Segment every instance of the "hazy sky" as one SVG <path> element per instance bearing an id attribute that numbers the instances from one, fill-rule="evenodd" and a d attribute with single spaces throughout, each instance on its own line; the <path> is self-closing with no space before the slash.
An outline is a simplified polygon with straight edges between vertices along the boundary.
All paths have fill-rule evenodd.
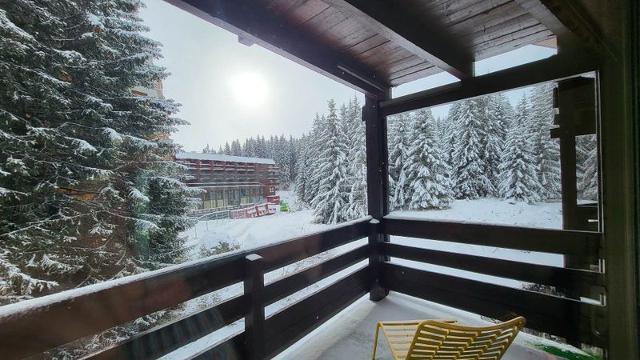
<path id="1" fill-rule="evenodd" d="M 140 14 L 151 30 L 147 35 L 163 44 L 162 52 L 165 58 L 160 62 L 171 74 L 164 82 L 164 95 L 182 104 L 179 116 L 192 124 L 183 127 L 172 137 L 188 151 L 199 151 L 208 143 L 216 147 L 236 138 L 242 139 L 259 134 L 268 136 L 281 134 L 297 136 L 310 130 L 314 115 L 326 111 L 326 100 L 333 98 L 339 103 L 346 102 L 356 94 L 362 103 L 363 96 L 352 89 L 256 45 L 248 47 L 237 42 L 237 36 L 187 13 L 161 0 L 146 0 L 147 7 Z M 528 46 L 496 58 L 484 60 L 476 64 L 476 73 L 480 74 L 553 55 L 556 50 L 534 46 Z M 455 77 L 443 73 L 397 87 L 393 91 L 394 97 L 455 81 Z M 445 116 L 448 106 L 433 107 L 435 116 Z M 523 95 L 521 90 L 508 93 L 512 104 Z"/>

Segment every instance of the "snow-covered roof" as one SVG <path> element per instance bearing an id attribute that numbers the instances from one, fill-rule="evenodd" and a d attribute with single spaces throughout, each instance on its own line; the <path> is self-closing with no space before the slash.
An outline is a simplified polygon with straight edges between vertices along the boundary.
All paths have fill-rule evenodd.
<path id="1" fill-rule="evenodd" d="M 275 165 L 275 161 L 273 159 L 261 158 L 247 157 L 235 156 L 220 154 L 203 153 L 191 152 L 177 152 L 176 155 L 176 159 L 181 160 L 185 160 L 189 159 L 196 160 L 210 160 L 215 161 L 236 162 L 245 163 L 268 164 Z"/>

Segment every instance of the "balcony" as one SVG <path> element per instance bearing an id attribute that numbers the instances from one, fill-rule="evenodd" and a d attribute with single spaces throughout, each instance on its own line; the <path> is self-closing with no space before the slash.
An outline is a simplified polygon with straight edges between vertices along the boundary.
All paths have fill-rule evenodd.
<path id="1" fill-rule="evenodd" d="M 640 12 L 635 1 L 615 1 L 594 5 L 589 2 L 532 1 L 474 2 L 472 7 L 464 2 L 449 0 L 433 5 L 426 1 L 410 1 L 421 11 L 383 1 L 334 0 L 312 1 L 166 0 L 179 7 L 236 34 L 244 45 L 258 44 L 365 94 L 363 117 L 366 127 L 368 213 L 371 217 L 335 229 L 244 252 L 194 262 L 0 307 L 0 350 L 3 358 L 45 357 L 47 351 L 234 285 L 243 291 L 195 313 L 151 329 L 87 356 L 96 359 L 208 358 L 363 358 L 370 353 L 374 321 L 413 318 L 450 317 L 469 324 L 525 316 L 528 329 L 558 337 L 570 344 L 601 347 L 607 359 L 638 359 L 637 257 L 638 245 L 637 133 L 637 68 L 637 25 L 630 20 Z M 569 92 L 559 95 L 559 138 L 563 160 L 563 207 L 564 225 L 592 226 L 594 231 L 541 229 L 388 217 L 387 116 L 570 77 L 590 73 L 598 104 L 585 111 Z M 559 267 L 409 246 L 388 241 L 395 236 L 564 255 L 569 267 Z M 575 196 L 575 136 L 598 132 L 600 180 L 599 209 L 579 208 Z M 561 52 L 546 59 L 478 76 L 474 75 L 474 61 L 518 47 L 557 39 Z M 529 283 L 555 292 L 520 289 L 406 265 L 407 260 Z M 392 98 L 390 89 L 443 70 L 459 78 L 459 82 Z M 295 273 L 273 280 L 265 274 L 339 247 L 343 252 Z M 530 335 L 521 334 L 505 358 L 526 359 L 544 355 L 522 345 Z M 593 130 L 576 126 L 577 118 L 592 117 Z M 280 307 L 273 304 L 295 293 L 298 300 Z M 453 5 L 460 8 L 457 20 L 447 12 Z M 322 281 L 322 288 L 311 293 L 308 288 Z M 594 22 L 590 14 L 603 14 Z M 600 226 L 593 226 L 596 215 Z"/>
<path id="2" fill-rule="evenodd" d="M 553 267 L 410 247 L 384 241 L 388 234 L 513 249 L 568 254 L 589 262 L 597 258 L 601 235 L 595 232 L 548 230 L 462 223 L 394 219 L 381 221 L 364 219 L 327 231 L 240 253 L 211 258 L 134 277 L 111 281 L 87 288 L 69 291 L 4 307 L 0 316 L 0 346 L 7 358 L 20 358 L 35 355 L 163 309 L 174 307 L 189 300 L 235 284 L 243 288 L 242 293 L 187 317 L 165 324 L 89 356 L 93 358 L 156 358 L 176 351 L 180 358 L 270 358 L 282 353 L 283 358 L 308 358 L 309 351 L 324 358 L 344 358 L 345 354 L 366 356 L 370 352 L 375 321 L 415 318 L 452 318 L 469 324 L 486 322 L 477 316 L 501 320 L 518 315 L 527 317 L 527 327 L 564 338 L 570 343 L 604 346 L 605 340 L 593 329 L 605 313 L 605 307 L 591 302 L 492 284 L 410 267 L 393 260 L 402 259 L 439 265 L 565 289 L 569 292 L 587 295 L 591 286 L 602 284 L 602 274 L 595 271 Z M 343 250 L 340 254 L 287 276 L 266 282 L 264 274 L 338 247 Z M 314 292 L 302 292 L 301 299 L 274 310 L 268 305 L 339 273 L 338 279 Z M 536 352 L 516 343 L 509 352 L 511 358 L 536 358 Z M 217 342 L 211 334 L 224 328 L 227 335 Z M 296 345 L 304 336 L 320 326 L 315 335 Z M 58 331 L 50 331 L 51 324 L 56 324 Z M 237 320 L 244 320 L 244 328 Z M 357 241 L 366 237 L 368 242 Z M 335 319 L 320 327 L 336 315 Z"/>

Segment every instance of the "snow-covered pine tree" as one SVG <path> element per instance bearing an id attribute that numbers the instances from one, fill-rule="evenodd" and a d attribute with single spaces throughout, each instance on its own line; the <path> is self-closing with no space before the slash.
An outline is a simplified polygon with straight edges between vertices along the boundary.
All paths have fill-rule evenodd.
<path id="1" fill-rule="evenodd" d="M 457 199 L 475 199 L 486 196 L 493 192 L 491 181 L 487 175 L 487 168 L 484 157 L 484 148 L 486 137 L 486 109 L 483 99 L 477 98 L 462 101 L 456 109 L 452 133 L 454 142 L 451 162 L 454 170 L 454 194 Z"/>
<path id="2" fill-rule="evenodd" d="M 355 95 L 350 101 L 348 107 L 346 117 L 348 124 L 347 128 L 349 132 L 346 138 L 346 146 L 348 150 L 348 156 L 349 166 L 348 171 L 351 187 L 349 193 L 349 203 L 347 209 L 347 219 L 354 219 L 362 217 L 367 214 L 367 187 L 365 125 L 362 120 L 361 107 Z"/>
<path id="3" fill-rule="evenodd" d="M 442 150 L 446 161 L 451 169 L 452 173 L 450 174 L 453 181 L 454 177 L 453 170 L 457 168 L 453 165 L 453 153 L 455 149 L 455 145 L 456 141 L 455 136 L 455 131 L 457 123 L 459 116 L 459 111 L 461 107 L 462 102 L 457 102 L 452 104 L 448 112 L 443 129 Z"/>
<path id="4" fill-rule="evenodd" d="M 506 97 L 502 94 L 488 95 L 486 99 L 487 103 L 486 130 L 486 135 L 484 151 L 484 159 L 486 166 L 486 174 L 492 185 L 490 195 L 495 196 L 499 196 L 500 171 L 501 157 L 506 139 L 507 133 L 513 114 L 513 110 Z"/>
<path id="5" fill-rule="evenodd" d="M 597 140 L 596 135 L 584 135 L 576 138 L 577 152 L 576 161 L 578 168 L 578 194 L 580 199 L 598 201 L 598 186 L 599 182 L 598 177 L 598 161 Z"/>
<path id="6" fill-rule="evenodd" d="M 553 94 L 553 85 L 549 84 L 543 84 L 534 87 L 531 94 L 531 114 L 529 127 L 529 135 L 533 142 L 533 151 L 536 157 L 535 162 L 538 172 L 538 178 L 539 182 L 542 186 L 540 195 L 542 199 L 556 199 L 560 197 L 561 189 L 560 161 L 559 144 L 558 140 L 550 137 L 549 130 L 553 125 L 554 113 L 552 92 Z"/>
<path id="7" fill-rule="evenodd" d="M 308 205 L 308 203 L 304 200 L 309 198 L 307 193 L 309 191 L 309 183 L 312 176 L 312 169 L 310 165 L 313 162 L 309 155 L 311 152 L 312 139 L 308 136 L 302 136 L 297 143 L 297 159 L 296 166 L 297 166 L 295 182 L 295 187 L 294 187 L 297 198 L 304 203 Z"/>
<path id="8" fill-rule="evenodd" d="M 506 199 L 510 199 L 532 203 L 540 200 L 541 186 L 538 180 L 538 176 L 532 142 L 529 136 L 528 128 L 527 124 L 531 121 L 527 99 L 524 95 L 517 107 L 514 119 L 507 135 L 507 140 L 504 147 L 501 166 L 500 196 Z"/>
<path id="9" fill-rule="evenodd" d="M 232 155 L 232 152 L 230 144 L 227 141 L 225 144 L 224 150 L 224 154 L 227 155 Z"/>
<path id="10" fill-rule="evenodd" d="M 137 272 L 152 259 L 139 249 L 181 247 L 180 239 L 172 236 L 190 225 L 184 207 L 191 192 L 180 181 L 180 168 L 170 160 L 176 146 L 164 140 L 182 121 L 172 116 L 178 106 L 171 100 L 131 94 L 135 86 L 151 87 L 166 76 L 164 69 L 152 64 L 160 55 L 159 45 L 141 35 L 146 29 L 137 15 L 141 1 L 83 1 L 61 0 L 56 1 L 11 1 L 0 4 L 0 104 L 0 176 L 0 302 L 10 302 Z M 162 263 L 180 261 L 179 255 L 162 257 Z"/>
<path id="11" fill-rule="evenodd" d="M 313 123 L 313 127 L 307 143 L 308 149 L 308 165 L 309 169 L 308 174 L 307 185 L 305 193 L 305 198 L 300 199 L 304 204 L 311 205 L 312 200 L 318 195 L 320 181 L 322 177 L 320 170 L 319 156 L 321 151 L 324 147 L 322 135 L 326 126 L 326 119 L 324 115 L 316 114 Z"/>
<path id="12" fill-rule="evenodd" d="M 241 156 L 242 154 L 242 150 L 240 142 L 236 139 L 237 140 L 232 141 L 231 146 L 231 155 L 237 156 Z"/>
<path id="13" fill-rule="evenodd" d="M 416 112 L 412 124 L 412 141 L 401 173 L 402 181 L 408 185 L 408 191 L 405 195 L 405 203 L 411 209 L 421 210 L 428 209 L 441 209 L 448 208 L 453 200 L 453 195 L 448 166 L 438 146 L 435 131 L 435 121 L 430 109 L 422 109 Z"/>
<path id="14" fill-rule="evenodd" d="M 298 142 L 300 140 L 290 135 L 289 137 L 286 156 L 286 162 L 288 163 L 289 173 L 289 182 L 293 184 L 296 180 L 297 174 L 297 165 L 299 149 Z"/>
<path id="15" fill-rule="evenodd" d="M 348 165 L 346 143 L 346 136 L 340 123 L 334 99 L 328 101 L 328 113 L 317 143 L 322 145 L 319 149 L 316 177 L 319 181 L 318 192 L 311 202 L 317 221 L 326 224 L 336 224 L 347 220 L 346 209 L 349 200 L 348 195 L 349 190 L 347 181 L 348 171 Z"/>
<path id="16" fill-rule="evenodd" d="M 409 185 L 406 181 L 406 177 L 403 171 L 403 167 L 407 163 L 412 140 L 412 126 L 413 114 L 404 113 L 396 115 L 392 120 L 391 125 L 389 160 L 390 194 L 390 205 L 391 209 L 406 209 L 408 205 L 407 196 Z"/>

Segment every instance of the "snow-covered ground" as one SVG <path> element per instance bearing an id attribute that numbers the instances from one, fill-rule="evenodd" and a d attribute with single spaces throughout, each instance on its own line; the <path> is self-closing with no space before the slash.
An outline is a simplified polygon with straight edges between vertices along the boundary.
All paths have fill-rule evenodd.
<path id="1" fill-rule="evenodd" d="M 532 205 L 520 202 L 511 202 L 498 199 L 479 199 L 477 200 L 456 200 L 450 209 L 442 210 L 418 211 L 399 211 L 391 213 L 387 218 L 408 218 L 457 221 L 542 228 L 561 229 L 562 214 L 560 202 L 551 202 Z M 565 263 L 562 255 L 529 251 L 525 251 L 430 240 L 401 237 L 391 237 L 392 242 L 410 246 L 466 254 L 511 260 L 523 262 L 562 267 Z M 399 259 L 392 259 L 392 261 L 405 265 L 435 272 L 454 275 L 465 278 L 519 288 L 524 284 L 520 281 L 507 279 L 450 268 Z"/>
<path id="2" fill-rule="evenodd" d="M 300 208 L 291 192 L 280 192 L 281 198 L 290 204 L 291 212 L 251 219 L 219 220 L 203 221 L 183 234 L 189 237 L 187 244 L 192 250 L 192 258 L 197 258 L 202 254 L 201 249 L 212 249 L 223 241 L 242 251 L 267 245 L 300 236 L 329 229 L 337 225 L 314 224 L 312 210 Z M 423 211 L 400 211 L 391 213 L 388 218 L 410 218 L 461 221 L 546 228 L 561 228 L 561 206 L 560 202 L 541 203 L 533 205 L 518 202 L 514 203 L 497 199 L 480 199 L 476 200 L 456 200 L 450 209 Z M 524 251 L 403 237 L 392 237 L 390 241 L 405 245 L 468 254 L 556 266 L 563 266 L 563 256 L 554 254 Z M 402 264 L 436 272 L 440 272 L 477 280 L 501 284 L 506 286 L 521 287 L 523 282 L 432 265 L 397 259 L 393 260 Z M 325 258 L 331 254 L 324 254 L 319 258 Z"/>
<path id="3" fill-rule="evenodd" d="M 273 215 L 255 218 L 243 219 L 227 219 L 200 221 L 192 228 L 182 234 L 188 238 L 186 245 L 191 249 L 191 258 L 199 257 L 200 249 L 211 249 L 223 242 L 233 245 L 240 250 L 246 250 L 271 244 L 308 234 L 325 230 L 339 225 L 314 224 L 312 210 L 300 208 L 293 194 L 289 191 L 282 191 L 278 193 L 283 201 L 287 202 L 291 211 L 286 213 L 277 212 Z"/>
<path id="4" fill-rule="evenodd" d="M 455 200 L 450 209 L 440 210 L 414 211 L 394 211 L 387 217 L 397 217 L 442 220 L 464 221 L 481 223 L 546 228 L 561 229 L 562 223 L 561 202 L 545 202 L 532 205 L 521 202 L 512 202 L 499 199 L 489 198 L 473 200 Z"/>
<path id="5" fill-rule="evenodd" d="M 293 194 L 287 190 L 278 193 L 283 200 L 287 201 L 292 212 L 286 213 L 278 213 L 274 215 L 249 219 L 229 219 L 202 221 L 191 229 L 182 234 L 188 237 L 187 245 L 196 252 L 191 255 L 197 258 L 199 248 L 211 249 L 223 242 L 235 245 L 244 250 L 258 247 L 316 232 L 326 230 L 337 225 L 314 224 L 312 210 L 302 208 L 297 203 Z M 394 218 L 411 218 L 460 221 L 561 229 L 561 206 L 560 202 L 543 203 L 532 205 L 521 203 L 513 203 L 497 199 L 479 199 L 477 200 L 456 200 L 450 209 L 442 210 L 416 211 L 401 211 L 393 212 L 387 217 Z M 415 239 L 408 242 L 414 246 L 418 246 L 424 241 Z M 451 251 L 458 250 L 451 247 Z"/>

